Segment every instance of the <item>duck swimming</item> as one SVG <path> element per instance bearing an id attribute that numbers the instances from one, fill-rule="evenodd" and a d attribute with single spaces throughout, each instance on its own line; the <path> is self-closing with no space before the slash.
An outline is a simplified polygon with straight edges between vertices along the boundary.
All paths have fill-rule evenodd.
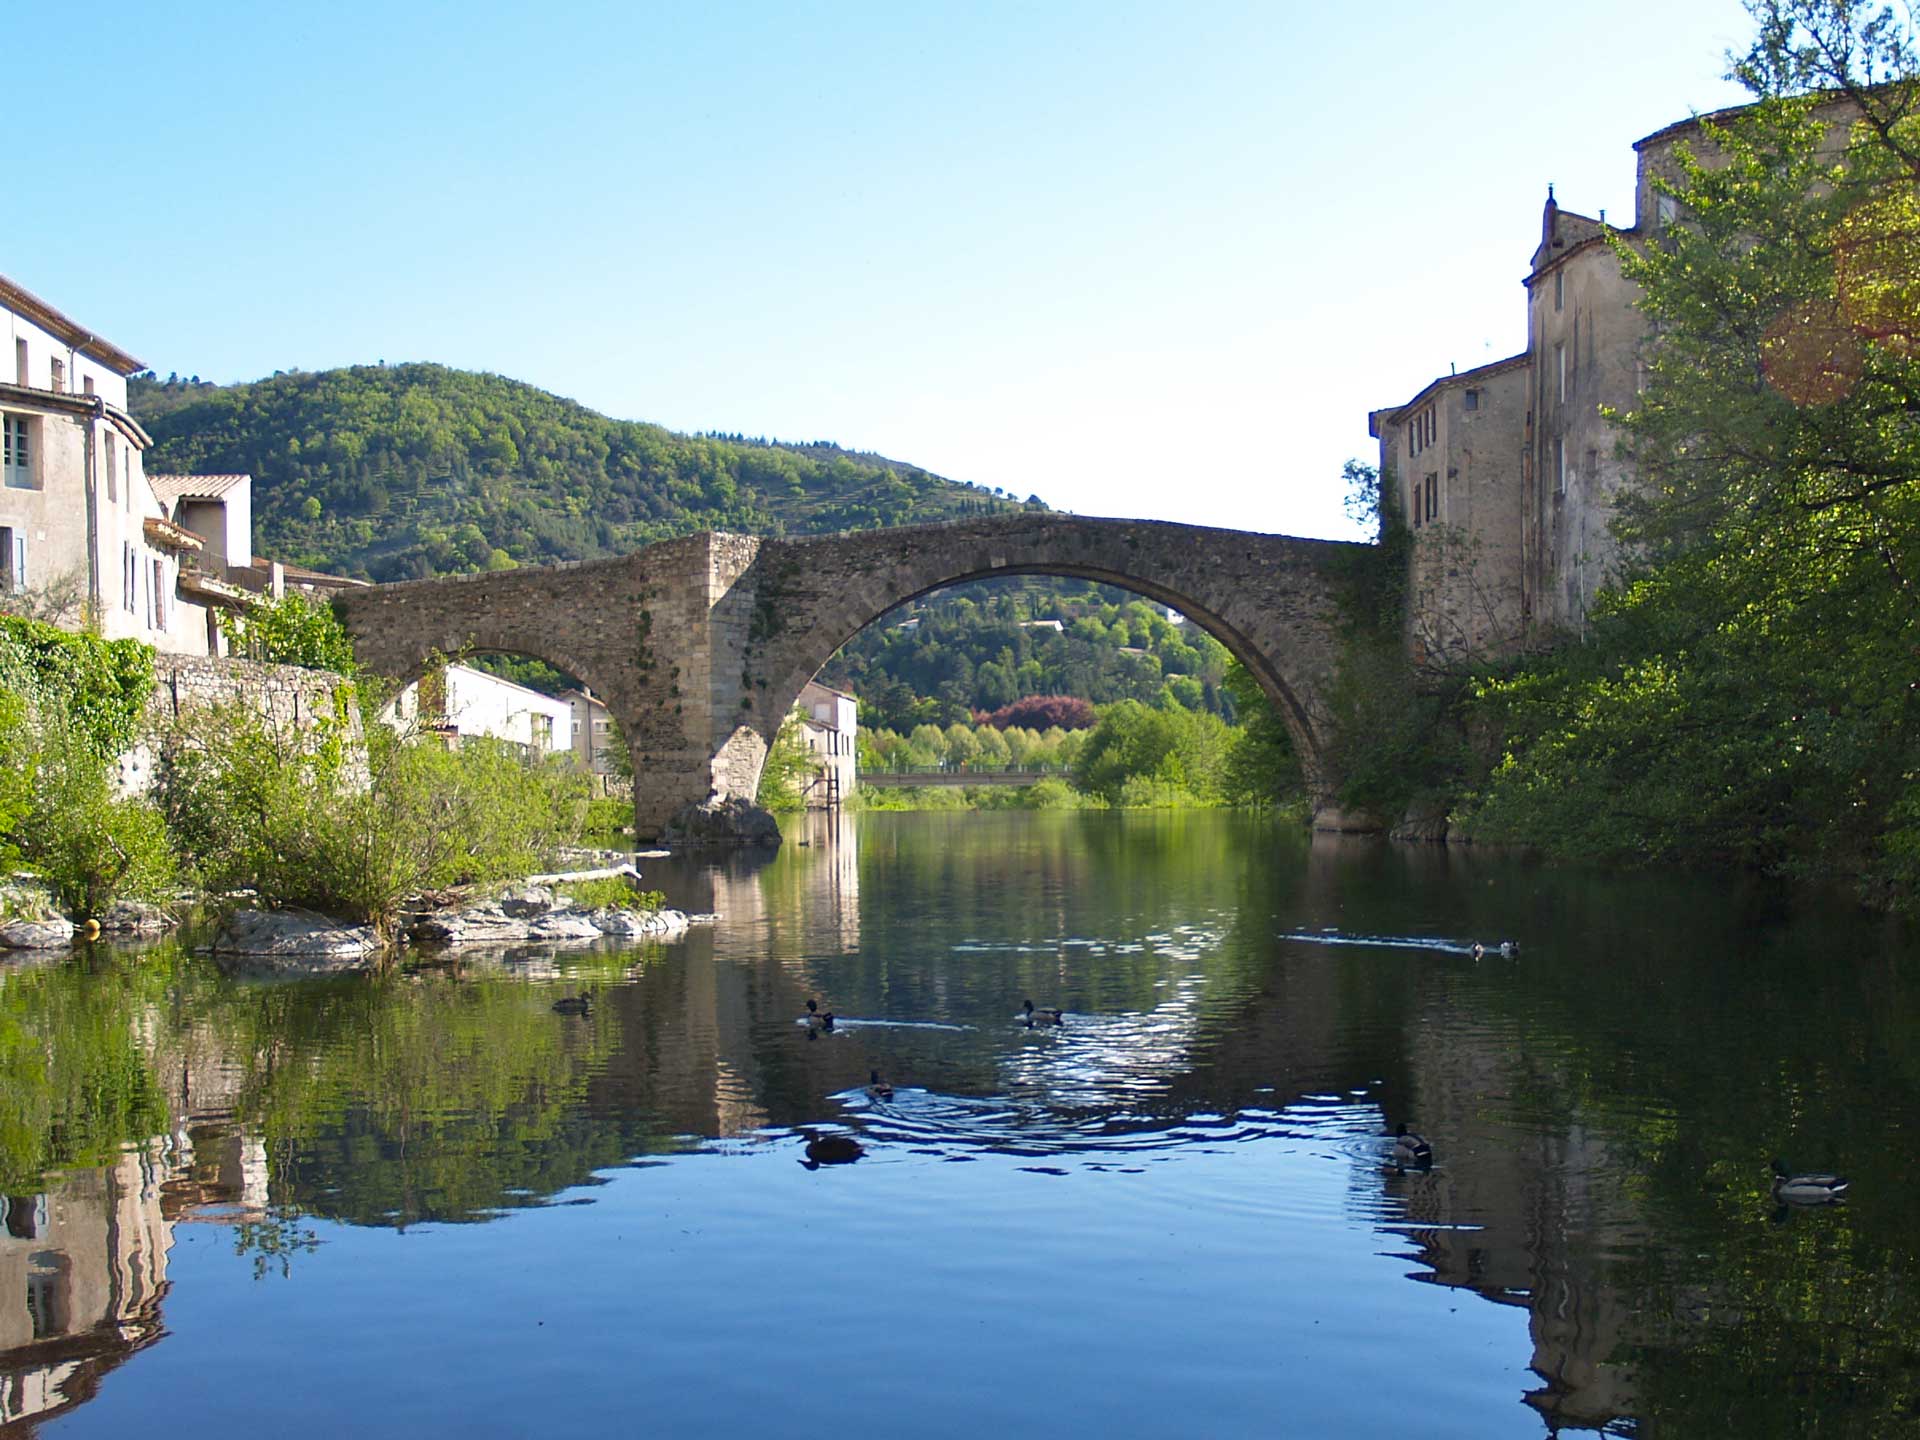
<path id="1" fill-rule="evenodd" d="M 869 1098 L 877 1100 L 891 1100 L 894 1096 L 894 1087 L 882 1079 L 877 1069 L 870 1069 L 870 1078 L 864 1092 Z"/>
<path id="2" fill-rule="evenodd" d="M 1397 1128 L 1393 1153 L 1394 1164 L 1424 1168 L 1432 1164 L 1432 1148 L 1425 1138 L 1409 1130 L 1406 1124 L 1402 1123 Z"/>
<path id="3" fill-rule="evenodd" d="M 1836 1174 L 1822 1172 L 1790 1174 L 1778 1157 L 1771 1161 L 1773 1176 L 1771 1188 L 1774 1198 L 1789 1204 L 1814 1205 L 1831 1203 L 1842 1199 L 1849 1186 L 1849 1179 Z"/>
<path id="4" fill-rule="evenodd" d="M 860 1158 L 864 1152 L 862 1146 L 851 1135 L 835 1134 L 819 1136 L 808 1133 L 805 1148 L 806 1159 L 801 1162 L 806 1168 L 815 1169 L 823 1165 L 849 1164 Z"/>
<path id="5" fill-rule="evenodd" d="M 1505 960 L 1517 957 L 1519 950 L 1517 942 L 1503 941 L 1494 947 L 1489 947 L 1477 941 L 1472 947 L 1472 957 L 1478 960 L 1489 954 L 1496 954 Z"/>
<path id="6" fill-rule="evenodd" d="M 1024 1019 L 1029 1028 L 1037 1026 L 1064 1026 L 1064 1011 L 1056 1008 L 1050 1009 L 1036 1009 L 1033 1001 L 1029 998 L 1023 1002 Z"/>
<path id="7" fill-rule="evenodd" d="M 805 1002 L 807 1013 L 805 1018 L 808 1024 L 829 1031 L 833 1029 L 835 1016 L 831 1011 L 820 1011 L 816 999 L 810 998 Z"/>
<path id="8" fill-rule="evenodd" d="M 581 995 L 565 997 L 553 1003 L 552 1010 L 557 1013 L 567 1015 L 587 1016 L 591 1013 L 592 999 L 590 995 Z"/>

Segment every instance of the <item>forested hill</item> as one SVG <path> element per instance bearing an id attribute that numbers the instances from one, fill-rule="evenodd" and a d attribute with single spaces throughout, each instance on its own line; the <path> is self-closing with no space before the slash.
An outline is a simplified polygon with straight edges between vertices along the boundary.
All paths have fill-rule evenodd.
<path id="1" fill-rule="evenodd" d="M 905 464 L 816 442 L 799 445 L 678 434 L 652 424 L 610 419 L 574 402 L 504 377 L 422 363 L 286 373 L 236 386 L 137 376 L 130 386 L 130 407 L 156 440 L 145 461 L 149 473 L 252 473 L 256 545 L 260 553 L 337 573 L 384 581 L 604 556 L 707 527 L 765 534 L 808 533 L 922 523 L 1041 505 L 939 477 Z"/>

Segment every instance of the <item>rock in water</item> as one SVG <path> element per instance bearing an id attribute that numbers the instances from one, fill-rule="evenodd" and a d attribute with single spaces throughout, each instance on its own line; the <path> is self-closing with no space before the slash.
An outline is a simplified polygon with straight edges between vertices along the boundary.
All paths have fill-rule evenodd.
<path id="1" fill-rule="evenodd" d="M 761 846 L 776 847 L 782 842 L 778 822 L 770 812 L 741 797 L 722 799 L 711 797 L 704 802 L 683 808 L 668 824 L 663 838 L 671 845 L 690 846 Z"/>
<path id="2" fill-rule="evenodd" d="M 74 933 L 74 925 L 63 917 L 54 916 L 49 918 L 15 920 L 0 924 L 0 948 L 11 950 L 25 950 L 54 948 L 70 944 Z"/>
<path id="3" fill-rule="evenodd" d="M 217 932 L 211 947 L 214 954 L 272 962 L 293 961 L 293 968 L 318 973 L 363 968 L 383 948 L 372 926 L 345 926 L 330 918 L 306 910 L 290 909 L 277 911 L 241 910 L 230 916 Z"/>

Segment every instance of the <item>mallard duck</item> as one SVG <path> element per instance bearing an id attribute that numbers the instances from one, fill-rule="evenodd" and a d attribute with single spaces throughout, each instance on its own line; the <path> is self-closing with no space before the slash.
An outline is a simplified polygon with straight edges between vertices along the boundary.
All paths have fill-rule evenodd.
<path id="1" fill-rule="evenodd" d="M 1426 1167 L 1432 1164 L 1432 1148 L 1425 1138 L 1409 1130 L 1407 1124 L 1401 1123 L 1397 1128 L 1393 1153 L 1394 1163 L 1404 1166 Z"/>
<path id="2" fill-rule="evenodd" d="M 1023 1001 L 1024 1019 L 1029 1028 L 1036 1026 L 1063 1026 L 1065 1011 L 1056 1008 L 1048 1009 L 1037 1009 L 1029 997 Z"/>
<path id="3" fill-rule="evenodd" d="M 1490 954 L 1498 954 L 1503 960 L 1517 957 L 1519 948 L 1516 942 L 1504 941 L 1493 947 L 1489 947 L 1479 942 L 1474 943 L 1471 952 L 1474 959 L 1479 960 Z"/>
<path id="4" fill-rule="evenodd" d="M 591 1014 L 592 1000 L 590 995 L 583 994 L 563 998 L 554 1002 L 551 1008 L 554 1012 L 565 1015 L 585 1016 Z"/>
<path id="5" fill-rule="evenodd" d="M 830 1011 L 820 1011 L 816 999 L 810 998 L 805 1002 L 807 1011 L 806 1020 L 810 1026 L 817 1026 L 822 1029 L 833 1030 L 835 1015 Z"/>
<path id="6" fill-rule="evenodd" d="M 805 1159 L 802 1163 L 811 1170 L 822 1165 L 848 1164 L 860 1159 L 864 1151 L 859 1142 L 850 1135 L 834 1134 L 819 1136 L 808 1133 L 805 1148 Z"/>
<path id="7" fill-rule="evenodd" d="M 877 1069 L 870 1069 L 869 1082 L 865 1088 L 865 1093 L 869 1098 L 877 1100 L 891 1100 L 894 1096 L 894 1087 L 882 1079 Z"/>
<path id="8" fill-rule="evenodd" d="M 1791 1174 L 1777 1156 L 1770 1162 L 1773 1175 L 1771 1190 L 1776 1199 L 1792 1204 L 1810 1205 L 1831 1203 L 1843 1197 L 1850 1183 L 1846 1177 L 1831 1173 L 1813 1173 Z"/>

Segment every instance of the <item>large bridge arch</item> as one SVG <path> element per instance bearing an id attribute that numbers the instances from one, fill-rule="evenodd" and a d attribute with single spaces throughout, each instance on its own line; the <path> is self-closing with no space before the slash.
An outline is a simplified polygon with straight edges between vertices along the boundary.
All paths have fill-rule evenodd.
<path id="1" fill-rule="evenodd" d="M 1317 806 L 1331 800 L 1330 735 L 1325 698 L 1338 653 L 1340 571 L 1360 546 L 1195 526 L 1038 513 L 816 537 L 772 539 L 708 532 L 658 544 L 619 559 L 438 581 L 411 582 L 344 593 L 334 602 L 367 668 L 404 678 L 435 653 L 498 649 L 543 658 L 583 680 L 604 698 L 634 749 L 636 826 L 643 836 L 662 835 L 677 815 L 712 798 L 753 797 L 768 747 L 801 688 L 848 638 L 899 604 L 944 586 L 995 576 L 1054 574 L 1116 585 L 1177 608 L 1220 640 L 1255 675 L 1292 732 Z"/>

